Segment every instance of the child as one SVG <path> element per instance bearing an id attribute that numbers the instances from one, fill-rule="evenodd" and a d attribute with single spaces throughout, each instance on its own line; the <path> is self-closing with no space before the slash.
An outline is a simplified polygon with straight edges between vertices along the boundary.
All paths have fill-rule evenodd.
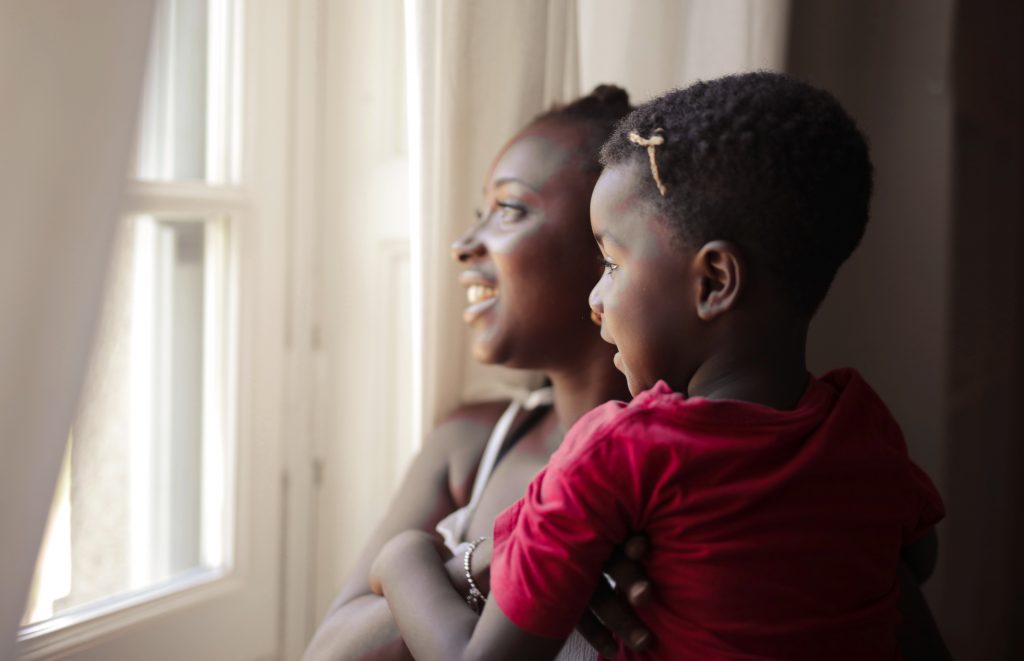
<path id="1" fill-rule="evenodd" d="M 604 338 L 617 346 L 614 364 L 626 374 L 633 402 L 605 404 L 581 418 L 520 501 L 495 522 L 490 598 L 478 619 L 451 584 L 431 539 L 416 534 L 398 537 L 382 551 L 372 572 L 414 657 L 428 659 L 551 659 L 580 617 L 613 548 L 635 530 L 648 533 L 652 549 L 644 565 L 657 596 L 640 614 L 657 643 L 644 653 L 620 647 L 622 659 L 897 659 L 899 549 L 925 535 L 944 512 L 929 478 L 909 460 L 900 430 L 885 406 L 856 372 L 840 369 L 815 379 L 805 371 L 807 325 L 841 264 L 855 249 L 865 229 L 871 186 L 871 166 L 863 136 L 831 95 L 781 75 L 753 72 L 694 85 L 650 101 L 625 118 L 601 151 L 604 168 L 590 204 L 593 230 L 606 259 L 606 270 L 589 299 Z M 469 603 L 480 600 L 471 586 Z"/>

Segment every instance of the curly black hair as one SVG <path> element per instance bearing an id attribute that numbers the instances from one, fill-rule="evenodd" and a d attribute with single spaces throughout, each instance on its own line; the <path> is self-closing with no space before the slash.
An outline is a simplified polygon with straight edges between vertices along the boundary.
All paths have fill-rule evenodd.
<path id="1" fill-rule="evenodd" d="M 591 129 L 588 140 L 580 148 L 584 150 L 585 162 L 597 172 L 602 166 L 599 157 L 601 147 L 621 120 L 635 109 L 630 103 L 628 93 L 623 88 L 609 84 L 602 84 L 595 87 L 590 93 L 567 104 L 557 104 L 534 118 L 531 124 L 549 121 L 563 121 L 585 125 Z"/>
<path id="2" fill-rule="evenodd" d="M 779 73 L 759 72 L 728 76 L 675 90 L 642 105 L 622 121 L 600 151 L 604 166 L 633 164 L 643 196 L 675 225 L 679 239 L 694 248 L 720 238 L 734 243 L 747 260 L 773 274 L 799 313 L 812 315 L 827 292 L 838 269 L 858 245 L 867 224 L 873 170 L 864 136 L 836 99 L 825 91 Z M 654 149 L 659 173 L 666 190 L 662 196 L 652 175 L 647 149 L 629 140 L 633 132 L 646 139 L 660 133 L 665 142 Z"/>

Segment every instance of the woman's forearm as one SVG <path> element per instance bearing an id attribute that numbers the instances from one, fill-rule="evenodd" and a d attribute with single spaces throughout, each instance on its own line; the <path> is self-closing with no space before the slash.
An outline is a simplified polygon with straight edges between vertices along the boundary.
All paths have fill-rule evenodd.
<path id="1" fill-rule="evenodd" d="M 404 643 L 386 600 L 376 594 L 365 594 L 335 608 L 327 615 L 317 630 L 304 655 L 303 661 L 345 661 L 368 660 L 391 661 L 411 661 L 413 657 Z"/>
<path id="2" fill-rule="evenodd" d="M 387 557 L 378 559 L 379 579 L 393 616 L 406 644 L 416 659 L 461 659 L 479 618 L 467 606 L 461 594 L 455 589 L 440 556 L 427 538 L 406 535 L 405 542 L 398 540 L 381 553 Z"/>
<path id="3" fill-rule="evenodd" d="M 303 661 L 354 661 L 358 660 L 411 661 L 413 657 L 405 644 L 386 599 L 376 594 L 368 593 L 353 598 L 344 603 L 333 606 L 319 626 L 304 655 Z M 444 565 L 450 583 L 465 591 L 462 557 L 449 559 Z M 482 583 L 487 576 L 481 576 L 477 579 Z"/>

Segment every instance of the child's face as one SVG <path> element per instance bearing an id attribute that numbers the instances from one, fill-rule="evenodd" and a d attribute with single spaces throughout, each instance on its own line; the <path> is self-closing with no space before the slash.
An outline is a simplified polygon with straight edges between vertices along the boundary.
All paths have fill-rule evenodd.
<path id="1" fill-rule="evenodd" d="M 688 357 L 689 339 L 696 324 L 695 305 L 696 290 L 691 266 L 693 255 L 674 235 L 667 221 L 640 197 L 637 187 L 639 171 L 627 164 L 605 168 L 594 190 L 591 203 L 591 226 L 606 260 L 605 271 L 590 295 L 590 307 L 601 316 L 601 338 L 617 346 L 614 365 L 626 375 L 630 392 L 635 396 L 663 379 L 675 390 L 685 392 L 692 369 Z"/>

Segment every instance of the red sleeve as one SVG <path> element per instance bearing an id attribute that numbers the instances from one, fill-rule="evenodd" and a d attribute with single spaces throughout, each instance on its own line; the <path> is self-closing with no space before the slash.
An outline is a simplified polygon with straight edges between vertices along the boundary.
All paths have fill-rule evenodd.
<path id="1" fill-rule="evenodd" d="M 491 567 L 491 594 L 507 617 L 521 629 L 537 636 L 561 638 L 569 635 L 580 618 L 614 547 L 624 539 L 637 513 L 636 490 L 623 469 L 623 458 L 617 456 L 631 445 L 614 438 L 614 418 L 623 405 L 615 403 L 594 410 L 574 425 L 546 468 L 531 482 L 525 496 L 498 517 L 494 530 L 494 548 Z"/>

